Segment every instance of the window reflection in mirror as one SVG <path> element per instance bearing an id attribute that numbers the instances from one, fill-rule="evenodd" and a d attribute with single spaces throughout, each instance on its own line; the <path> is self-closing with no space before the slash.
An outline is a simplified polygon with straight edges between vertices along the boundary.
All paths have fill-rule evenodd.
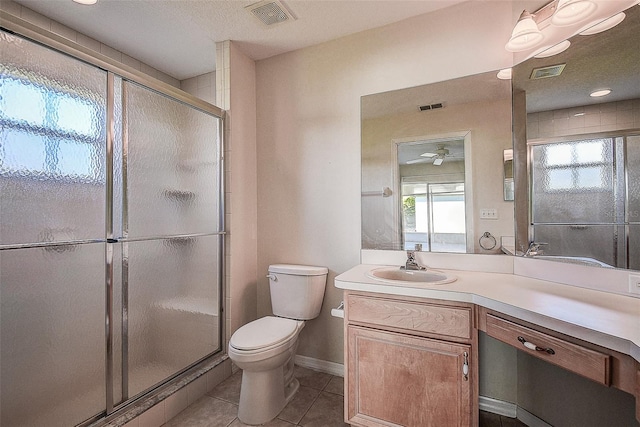
<path id="1" fill-rule="evenodd" d="M 417 247 L 424 251 L 466 253 L 466 232 L 464 179 L 465 175 L 464 152 L 464 139 L 438 140 L 397 144 L 399 188 L 401 192 L 402 204 L 402 245 L 404 250 L 413 250 Z"/>
<path id="2" fill-rule="evenodd" d="M 504 194 L 504 201 L 514 201 L 514 185 L 513 162 L 513 149 L 505 149 L 503 153 L 504 180 L 504 186 L 503 190 Z"/>
<path id="3" fill-rule="evenodd" d="M 599 34 L 573 36 L 569 50 L 548 58 L 531 58 L 513 68 L 514 112 L 514 150 L 516 214 L 516 250 L 523 254 L 531 241 L 545 241 L 544 256 L 552 260 L 604 267 L 640 269 L 640 219 L 637 215 L 639 209 L 640 144 L 640 7 L 634 6 L 625 11 L 626 17 L 618 26 Z M 566 64 L 559 76 L 536 80 L 532 78 L 532 70 L 559 64 Z M 592 98 L 591 93 L 605 87 L 611 90 L 610 95 Z"/>
<path id="4" fill-rule="evenodd" d="M 504 200 L 503 150 L 512 148 L 511 117 L 511 86 L 509 81 L 499 80 L 494 71 L 480 74 L 362 97 L 361 135 L 362 139 L 362 249 L 412 250 L 417 243 L 425 250 L 437 252 L 502 253 L 499 246 L 489 250 L 479 247 L 479 239 L 486 231 L 499 238 L 514 236 L 513 203 Z M 480 210 L 491 210 L 497 214 L 492 218 L 480 218 Z M 382 191 L 385 187 L 392 190 L 385 195 Z"/>

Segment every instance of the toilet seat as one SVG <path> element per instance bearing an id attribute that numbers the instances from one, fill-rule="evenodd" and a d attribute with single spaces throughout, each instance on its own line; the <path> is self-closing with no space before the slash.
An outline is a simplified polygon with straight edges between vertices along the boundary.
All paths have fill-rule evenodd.
<path id="1" fill-rule="evenodd" d="M 232 335 L 229 345 L 235 349 L 244 353 L 254 353 L 263 352 L 272 348 L 277 347 L 296 337 L 305 322 L 291 319 L 272 316 L 267 316 L 251 322 L 241 327 Z"/>

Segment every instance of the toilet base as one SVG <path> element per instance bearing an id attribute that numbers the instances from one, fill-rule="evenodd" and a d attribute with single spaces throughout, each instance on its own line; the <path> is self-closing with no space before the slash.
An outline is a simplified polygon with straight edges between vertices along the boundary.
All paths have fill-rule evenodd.
<path id="1" fill-rule="evenodd" d="M 287 364 L 268 371 L 242 371 L 242 379 L 238 415 L 239 420 L 248 425 L 258 425 L 263 424 L 275 418 L 291 400 L 300 387 L 299 381 L 293 375 L 293 358 Z"/>

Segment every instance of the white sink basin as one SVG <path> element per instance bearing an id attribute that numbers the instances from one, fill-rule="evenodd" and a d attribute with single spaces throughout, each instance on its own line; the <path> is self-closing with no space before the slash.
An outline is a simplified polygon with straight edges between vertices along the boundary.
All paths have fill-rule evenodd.
<path id="1" fill-rule="evenodd" d="M 367 274 L 370 278 L 388 283 L 401 284 L 421 284 L 436 285 L 450 283 L 457 280 L 456 276 L 433 270 L 405 270 L 398 267 L 382 267 L 370 270 Z"/>

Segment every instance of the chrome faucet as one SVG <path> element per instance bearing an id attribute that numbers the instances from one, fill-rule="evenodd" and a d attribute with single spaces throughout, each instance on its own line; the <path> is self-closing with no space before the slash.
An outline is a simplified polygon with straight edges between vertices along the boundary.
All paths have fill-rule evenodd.
<path id="1" fill-rule="evenodd" d="M 415 258 L 415 251 L 408 250 L 407 253 L 407 260 L 404 266 L 399 267 L 402 269 L 414 271 L 421 270 L 426 270 L 426 267 L 424 266 L 419 265 Z"/>
<path id="2" fill-rule="evenodd" d="M 526 257 L 534 257 L 538 255 L 542 255 L 543 251 L 540 247 L 544 245 L 547 245 L 547 243 L 537 242 L 531 242 L 527 250 L 524 255 Z"/>

